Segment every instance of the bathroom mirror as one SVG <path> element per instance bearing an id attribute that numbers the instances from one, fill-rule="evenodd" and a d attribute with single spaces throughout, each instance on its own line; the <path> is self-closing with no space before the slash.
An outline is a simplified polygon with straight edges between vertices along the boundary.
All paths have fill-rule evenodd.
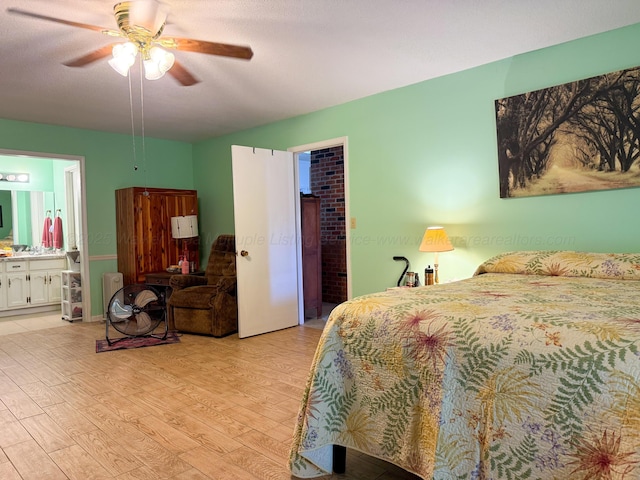
<path id="1" fill-rule="evenodd" d="M 0 226 L 0 247 L 11 246 L 11 244 L 40 245 L 44 220 L 48 213 L 53 219 L 56 209 L 56 201 L 54 192 L 5 190 L 0 190 L 0 207 L 2 214 L 2 226 Z"/>

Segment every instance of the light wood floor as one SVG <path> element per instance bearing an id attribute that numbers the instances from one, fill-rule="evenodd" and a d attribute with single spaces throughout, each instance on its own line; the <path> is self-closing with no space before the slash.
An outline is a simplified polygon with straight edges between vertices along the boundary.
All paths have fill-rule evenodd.
<path id="1" fill-rule="evenodd" d="M 95 339 L 105 339 L 104 323 L 65 323 L 66 328 L 50 328 L 0 335 L 0 479 L 173 479 L 258 479 L 267 480 L 290 479 L 287 462 L 292 433 L 308 371 L 321 330 L 302 326 L 241 340 L 235 335 L 220 339 L 184 334 L 178 344 L 95 354 Z M 322 477 L 340 479 L 412 479 L 416 477 L 379 460 L 349 451 L 346 474 Z"/>
<path id="2" fill-rule="evenodd" d="M 25 332 L 55 327 L 63 327 L 71 325 L 71 323 L 62 319 L 61 311 L 59 309 L 50 311 L 28 314 L 0 317 L 0 335 L 4 335 L 16 333 Z"/>

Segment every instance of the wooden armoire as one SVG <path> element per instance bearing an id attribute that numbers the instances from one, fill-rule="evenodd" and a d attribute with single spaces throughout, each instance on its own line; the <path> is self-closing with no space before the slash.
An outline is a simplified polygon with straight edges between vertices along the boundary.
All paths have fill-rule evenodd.
<path id="1" fill-rule="evenodd" d="M 303 269 L 303 285 L 304 307 L 305 317 L 310 318 L 314 317 L 318 318 L 322 316 L 322 272 L 321 249 L 320 210 L 321 200 L 319 197 L 307 196 L 301 196 L 300 200 L 301 206 L 302 263 Z"/>
<path id="2" fill-rule="evenodd" d="M 116 226 L 118 271 L 122 273 L 124 285 L 144 283 L 146 274 L 166 271 L 169 266 L 178 264 L 184 245 L 187 247 L 190 261 L 195 261 L 197 270 L 199 266 L 199 257 L 198 238 L 178 240 L 172 238 L 171 225 L 171 217 L 187 215 L 198 215 L 197 190 L 165 189 L 159 188 L 131 187 L 116 190 Z"/>

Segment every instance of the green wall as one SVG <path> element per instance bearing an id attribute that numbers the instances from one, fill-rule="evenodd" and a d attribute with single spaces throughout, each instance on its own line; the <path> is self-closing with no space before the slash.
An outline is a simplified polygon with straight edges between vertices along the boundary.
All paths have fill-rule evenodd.
<path id="1" fill-rule="evenodd" d="M 640 40 L 640 24 L 533 52 L 348 103 L 321 111 L 231 135 L 194 144 L 195 187 L 200 192 L 201 212 L 211 212 L 211 220 L 202 222 L 203 231 L 212 236 L 233 230 L 230 145 L 234 144 L 280 149 L 348 136 L 349 214 L 357 219 L 357 228 L 350 231 L 353 293 L 357 295 L 380 290 L 395 284 L 403 266 L 391 258 L 401 254 L 410 259 L 412 270 L 421 272 L 434 258 L 429 254 L 417 251 L 425 226 L 444 225 L 454 244 L 456 251 L 440 254 L 441 280 L 470 276 L 481 261 L 496 253 L 508 250 L 547 249 L 568 249 L 598 251 L 639 251 L 640 223 L 632 219 L 640 197 L 640 189 L 632 189 L 500 200 L 499 195 L 494 103 L 496 99 L 638 65 L 640 61 L 640 52 L 635 46 Z"/>
<path id="2" fill-rule="evenodd" d="M 142 161 L 142 155 L 138 152 L 138 170 L 134 171 L 132 136 L 0 119 L 0 149 L 85 157 L 85 179 L 87 203 L 89 257 L 98 257 L 90 262 L 92 316 L 102 312 L 102 272 L 117 271 L 117 262 L 109 257 L 116 256 L 115 221 L 115 189 L 133 186 L 163 187 L 193 189 L 192 145 L 188 143 L 149 138 L 145 138 L 146 160 Z M 50 188 L 58 193 L 61 186 L 57 184 Z M 143 142 L 139 140 L 135 143 L 139 146 Z M 65 209 L 62 203 L 58 208 Z M 108 257 L 101 260 L 100 256 Z"/>
<path id="3" fill-rule="evenodd" d="M 31 157 L 17 156 L 6 156 L 0 155 L 0 171 L 4 173 L 28 173 L 30 176 L 28 183 L 12 182 L 0 182 L 0 190 L 31 191 L 53 191 L 53 161 L 50 159 L 42 159 L 36 162 Z"/>

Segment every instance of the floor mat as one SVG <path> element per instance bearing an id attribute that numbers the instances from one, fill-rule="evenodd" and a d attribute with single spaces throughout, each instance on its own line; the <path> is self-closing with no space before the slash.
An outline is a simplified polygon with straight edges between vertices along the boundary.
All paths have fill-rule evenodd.
<path id="1" fill-rule="evenodd" d="M 176 332 L 168 332 L 165 339 L 148 336 L 140 337 L 128 337 L 120 339 L 111 339 L 111 345 L 108 344 L 107 340 L 96 340 L 96 353 L 98 353 L 122 349 L 130 349 L 137 348 L 160 345 L 179 343 L 180 339 Z"/>

